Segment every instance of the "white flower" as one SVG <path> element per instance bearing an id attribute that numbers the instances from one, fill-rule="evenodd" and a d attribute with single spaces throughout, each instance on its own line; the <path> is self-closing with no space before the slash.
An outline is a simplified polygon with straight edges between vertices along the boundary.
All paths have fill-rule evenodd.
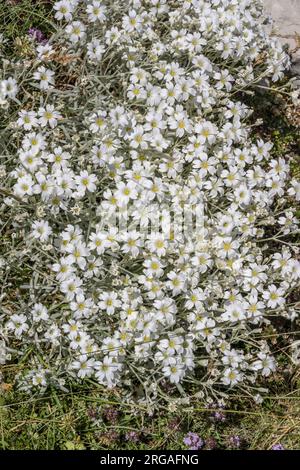
<path id="1" fill-rule="evenodd" d="M 41 66 L 34 72 L 33 77 L 34 79 L 40 81 L 39 85 L 41 90 L 46 90 L 50 88 L 50 87 L 54 85 L 54 78 L 55 74 L 52 70 L 48 69 L 47 69 L 43 66 Z"/>
<path id="2" fill-rule="evenodd" d="M 288 192 L 291 196 L 295 196 L 295 199 L 298 201 L 300 201 L 300 181 L 294 180 L 291 181 L 291 186 L 288 191 Z"/>
<path id="3" fill-rule="evenodd" d="M 225 87 L 227 91 L 230 91 L 232 87 L 232 83 L 234 80 L 232 76 L 229 72 L 228 70 L 223 70 L 220 72 L 216 72 L 214 75 L 214 79 L 217 80 L 216 87 L 217 89 L 221 89 Z"/>
<path id="4" fill-rule="evenodd" d="M 231 240 L 233 239 L 229 237 L 225 237 L 217 240 L 218 246 L 219 244 L 218 255 L 222 258 L 227 258 L 225 257 L 231 258 L 235 253 L 239 245 L 238 241 L 236 240 Z"/>
<path id="5" fill-rule="evenodd" d="M 48 125 L 52 128 L 56 127 L 58 120 L 61 119 L 61 115 L 55 109 L 53 105 L 51 105 L 47 104 L 45 108 L 39 108 L 38 115 L 40 116 L 39 121 L 39 122 L 42 128 Z"/>
<path id="6" fill-rule="evenodd" d="M 125 30 L 125 31 L 130 32 L 134 31 L 135 29 L 138 30 L 140 29 L 141 23 L 141 18 L 140 18 L 135 10 L 131 10 L 128 15 L 123 18 L 123 26 Z"/>
<path id="7" fill-rule="evenodd" d="M 176 136 L 179 137 L 183 137 L 183 136 L 186 132 L 189 133 L 192 131 L 191 124 L 185 112 L 179 108 L 179 109 L 175 111 L 173 115 L 168 119 L 168 123 L 171 130 L 176 130 Z"/>
<path id="8" fill-rule="evenodd" d="M 100 301 L 98 305 L 101 310 L 105 310 L 108 315 L 110 315 L 114 314 L 116 308 L 119 308 L 121 305 L 120 299 L 119 301 L 115 292 L 108 292 L 106 293 L 102 293 L 100 296 Z"/>
<path id="9" fill-rule="evenodd" d="M 35 132 L 31 132 L 31 133 L 26 134 L 23 140 L 22 144 L 24 149 L 29 151 L 32 155 L 36 155 L 40 150 L 44 150 L 46 146 L 46 144 L 44 136 L 40 133 Z"/>
<path id="10" fill-rule="evenodd" d="M 146 242 L 146 244 L 149 250 L 153 253 L 159 257 L 165 256 L 167 247 L 167 242 L 165 239 L 163 234 L 157 233 L 152 233 Z"/>
<path id="11" fill-rule="evenodd" d="M 107 125 L 107 121 L 106 118 L 107 114 L 106 111 L 97 111 L 97 113 L 93 114 L 90 118 L 91 123 L 90 128 L 90 130 L 94 133 L 98 132 L 105 129 Z"/>
<path id="12" fill-rule="evenodd" d="M 197 327 L 197 332 L 198 330 L 200 336 L 205 339 L 208 343 L 212 343 L 216 341 L 217 338 L 220 334 L 220 330 L 216 327 L 216 323 L 213 319 L 209 318 L 205 318 L 200 322 L 198 322 Z"/>
<path id="13" fill-rule="evenodd" d="M 247 300 L 248 304 L 246 308 L 247 313 L 250 318 L 255 320 L 255 318 L 260 317 L 262 317 L 265 306 L 264 302 L 260 301 L 256 293 L 252 293 Z"/>
<path id="14" fill-rule="evenodd" d="M 125 234 L 124 233 L 123 239 L 124 243 L 122 249 L 123 253 L 130 253 L 132 257 L 137 257 L 140 251 L 140 247 L 142 246 L 142 243 L 140 239 L 140 233 L 136 231 L 131 231 Z"/>
<path id="15" fill-rule="evenodd" d="M 100 61 L 105 51 L 105 46 L 101 44 L 99 40 L 97 39 L 93 39 L 92 41 L 87 44 L 87 54 L 90 60 L 95 61 Z"/>
<path id="16" fill-rule="evenodd" d="M 36 303 L 33 307 L 31 312 L 33 317 L 33 321 L 38 322 L 42 321 L 40 320 L 46 321 L 50 318 L 49 317 L 47 309 L 44 305 L 40 303 Z"/>
<path id="17" fill-rule="evenodd" d="M 267 306 L 271 308 L 275 308 L 278 306 L 282 306 L 285 304 L 285 300 L 284 295 L 285 291 L 281 288 L 278 288 L 273 284 L 269 286 L 268 290 L 263 293 L 263 298 L 268 301 L 267 302 Z"/>
<path id="18" fill-rule="evenodd" d="M 24 332 L 26 332 L 29 328 L 28 324 L 26 323 L 27 321 L 27 317 L 23 314 L 13 314 L 10 318 L 6 325 L 8 330 L 12 330 L 16 337 L 20 338 Z"/>
<path id="19" fill-rule="evenodd" d="M 77 43 L 85 37 L 86 32 L 86 28 L 84 24 L 82 22 L 78 21 L 73 21 L 72 23 L 68 24 L 65 30 L 69 38 L 72 43 Z"/>
<path id="20" fill-rule="evenodd" d="M 200 143 L 203 144 L 207 142 L 210 144 L 214 143 L 216 139 L 217 129 L 215 125 L 209 121 L 205 121 L 203 122 L 195 125 L 195 133 L 196 133 Z"/>
<path id="21" fill-rule="evenodd" d="M 155 109 L 151 109 L 145 117 L 146 121 L 145 130 L 148 131 L 152 131 L 156 129 L 159 129 L 164 130 L 166 127 L 166 123 L 163 118 L 163 116 L 161 112 L 157 112 Z"/>
<path id="22" fill-rule="evenodd" d="M 92 300 L 90 299 L 85 299 L 84 295 L 83 294 L 79 294 L 71 303 L 70 301 L 70 307 L 71 309 L 74 313 L 74 317 L 75 319 L 83 317 L 89 317 L 95 307 Z"/>
<path id="23" fill-rule="evenodd" d="M 32 236 L 37 239 L 38 239 L 42 242 L 44 242 L 48 240 L 50 235 L 51 235 L 52 231 L 51 227 L 49 225 L 48 221 L 42 221 L 35 221 L 32 226 Z"/>
<path id="24" fill-rule="evenodd" d="M 136 191 L 137 186 L 133 181 L 129 181 L 127 184 L 123 182 L 118 183 L 117 186 L 117 190 L 115 194 L 115 196 L 117 200 L 117 205 L 119 206 L 123 206 L 128 204 L 130 200 L 138 198 L 137 197 L 137 189 Z"/>
<path id="25" fill-rule="evenodd" d="M 32 195 L 33 193 L 33 188 L 34 182 L 31 176 L 30 175 L 26 175 L 20 177 L 14 187 L 14 191 L 16 195 L 21 197 L 25 195 Z"/>
<path id="26" fill-rule="evenodd" d="M 18 126 L 22 127 L 26 130 L 30 130 L 34 127 L 37 127 L 38 123 L 36 115 L 36 112 L 32 111 L 21 110 L 19 113 L 19 118 L 17 121 Z"/>
<path id="27" fill-rule="evenodd" d="M 197 267 L 200 273 L 205 273 L 212 264 L 212 262 L 210 254 L 206 252 L 198 252 L 195 257 L 194 255 L 191 260 L 192 264 Z"/>
<path id="28" fill-rule="evenodd" d="M 245 310 L 242 305 L 238 302 L 236 302 L 227 306 L 226 305 L 225 311 L 222 315 L 221 318 L 225 321 L 236 322 L 241 321 L 246 319 L 246 314 Z"/>
<path id="29" fill-rule="evenodd" d="M 179 383 L 182 378 L 183 377 L 185 372 L 185 368 L 183 364 L 177 363 L 175 358 L 171 358 L 173 359 L 170 359 L 170 364 L 164 367 L 163 367 L 162 371 L 165 376 L 169 379 L 171 383 Z"/>
<path id="30" fill-rule="evenodd" d="M 234 191 L 235 198 L 238 204 L 243 204 L 247 205 L 250 203 L 251 199 L 251 192 L 247 187 L 246 185 L 241 185 Z"/>
<path id="31" fill-rule="evenodd" d="M 172 290 L 173 295 L 175 295 L 175 296 L 185 289 L 186 277 L 184 273 L 181 273 L 177 274 L 173 271 L 171 271 L 167 276 L 169 280 L 166 285 L 168 286 L 168 288 Z"/>
<path id="32" fill-rule="evenodd" d="M 89 377 L 93 374 L 95 361 L 93 358 L 88 359 L 88 355 L 81 355 L 78 359 L 78 360 L 73 361 L 72 366 L 71 364 L 72 369 L 76 370 L 77 372 L 78 377 L 81 378 Z"/>
<path id="33" fill-rule="evenodd" d="M 107 386 L 110 388 L 114 386 L 117 374 L 121 367 L 121 365 L 116 362 L 115 359 L 109 356 L 105 356 L 103 361 L 96 361 L 95 366 L 96 371 L 95 376 L 99 383 Z"/>
<path id="34" fill-rule="evenodd" d="M 144 128 L 141 126 L 136 126 L 135 130 L 131 133 L 129 138 L 130 140 L 130 146 L 135 149 L 139 147 L 143 149 L 149 148 L 148 147 L 148 142 L 149 138 L 147 134 L 144 132 Z"/>
<path id="35" fill-rule="evenodd" d="M 53 153 L 47 155 L 47 160 L 52 163 L 53 163 L 53 168 L 54 170 L 59 169 L 63 169 L 65 170 L 69 164 L 69 161 L 71 157 L 71 155 L 69 152 L 63 151 L 62 147 L 58 146 L 53 149 Z M 66 175 L 59 175 L 60 179 L 61 178 Z"/>
<path id="36" fill-rule="evenodd" d="M 92 174 L 90 174 L 86 171 L 82 171 L 79 176 L 76 176 L 75 181 L 77 185 L 79 193 L 80 193 L 84 194 L 87 190 L 91 192 L 95 192 L 97 188 L 96 184 L 97 180 L 97 179 L 96 175 Z"/>
<path id="37" fill-rule="evenodd" d="M 79 322 L 75 322 L 74 320 L 70 320 L 68 323 L 63 325 L 63 328 L 64 332 L 68 334 L 71 339 L 75 338 L 77 337 L 79 332 L 80 332 L 81 323 Z"/>
<path id="38" fill-rule="evenodd" d="M 61 0 L 57 2 L 56 2 L 53 7 L 56 11 L 55 16 L 56 19 L 60 20 L 64 19 L 68 21 L 72 20 L 73 6 L 73 2 L 70 0 Z"/>
<path id="39" fill-rule="evenodd" d="M 242 376 L 240 372 L 237 370 L 233 368 L 228 368 L 224 371 L 224 375 L 222 378 L 222 382 L 226 385 L 233 386 L 240 382 L 242 380 Z"/>
<path id="40" fill-rule="evenodd" d="M 66 259 L 70 264 L 77 263 L 79 267 L 83 270 L 86 266 L 86 259 L 89 255 L 89 251 L 84 243 L 80 241 L 76 242 L 68 245 L 66 248 L 67 253 L 70 253 L 67 257 Z"/>
<path id="41" fill-rule="evenodd" d="M 35 372 L 32 378 L 32 382 L 34 386 L 45 387 L 47 386 L 46 373 L 47 371 L 40 370 L 36 372 Z"/>
<path id="42" fill-rule="evenodd" d="M 82 281 L 80 278 L 76 277 L 70 277 L 70 278 L 63 281 L 60 287 L 61 291 L 65 294 L 68 300 L 72 300 L 75 296 L 82 294 L 82 290 L 81 285 L 82 287 Z"/>
<path id="43" fill-rule="evenodd" d="M 15 98 L 19 90 L 19 88 L 17 82 L 14 78 L 10 77 L 8 79 L 4 80 L 1 81 L 1 89 L 3 89 L 2 93 L 10 98 Z"/>
<path id="44" fill-rule="evenodd" d="M 190 295 L 186 297 L 188 299 L 185 304 L 185 307 L 189 310 L 196 308 L 197 310 L 202 307 L 203 303 L 203 302 L 206 298 L 206 296 L 203 290 L 199 288 L 192 290 Z"/>
<path id="45" fill-rule="evenodd" d="M 144 265 L 146 269 L 145 270 L 146 275 L 160 277 L 163 273 L 163 266 L 161 262 L 158 258 L 154 258 L 153 256 L 153 258 L 146 260 L 145 259 Z"/>
<path id="46" fill-rule="evenodd" d="M 98 21 L 103 22 L 106 18 L 106 14 L 105 16 L 106 11 L 106 7 L 98 1 L 94 0 L 91 4 L 88 5 L 86 10 L 88 14 L 88 17 L 89 21 L 93 22 Z"/>
<path id="47" fill-rule="evenodd" d="M 74 266 L 72 266 L 72 259 L 71 261 L 69 257 L 64 258 L 62 256 L 59 261 L 59 263 L 54 263 L 52 266 L 52 270 L 57 273 L 56 276 L 57 280 L 60 281 L 66 280 L 67 278 L 71 277 L 75 270 Z"/>
<path id="48" fill-rule="evenodd" d="M 48 43 L 44 44 L 42 44 L 38 45 L 36 49 L 38 58 L 41 60 L 44 60 L 48 58 L 53 52 L 53 47 Z"/>
<path id="49" fill-rule="evenodd" d="M 254 362 L 251 367 L 252 369 L 256 371 L 261 371 L 262 376 L 268 376 L 273 372 L 276 370 L 276 366 L 274 358 L 272 356 L 268 356 L 265 352 L 261 352 L 257 354 L 259 359 Z"/>
<path id="50" fill-rule="evenodd" d="M 177 311 L 177 308 L 175 302 L 170 298 L 165 297 L 164 299 L 160 300 L 155 300 L 154 302 L 154 306 L 157 312 L 155 315 L 156 319 L 160 321 L 163 324 L 172 326 L 175 322 L 175 315 Z"/>

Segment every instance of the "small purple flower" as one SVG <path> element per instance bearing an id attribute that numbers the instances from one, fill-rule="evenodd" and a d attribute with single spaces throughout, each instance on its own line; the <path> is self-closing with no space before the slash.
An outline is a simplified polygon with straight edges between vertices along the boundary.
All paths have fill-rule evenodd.
<path id="1" fill-rule="evenodd" d="M 104 415 L 107 420 L 108 421 L 112 423 L 116 423 L 117 422 L 119 417 L 119 413 L 117 409 L 112 407 L 108 407 L 104 412 Z"/>
<path id="2" fill-rule="evenodd" d="M 45 38 L 46 39 L 42 31 L 37 28 L 33 27 L 28 30 L 28 34 L 35 40 L 39 43 L 41 43 L 45 42 Z"/>
<path id="3" fill-rule="evenodd" d="M 209 409 L 213 409 L 216 411 L 213 411 L 211 417 L 210 415 L 210 420 L 216 422 L 222 422 L 226 421 L 226 416 L 224 412 L 222 412 L 222 409 L 226 408 L 225 407 L 223 403 L 211 403 L 207 405 L 208 410 Z"/>
<path id="4" fill-rule="evenodd" d="M 224 422 L 226 419 L 226 417 L 224 413 L 220 411 L 215 411 L 212 416 L 212 419 L 217 422 Z"/>
<path id="5" fill-rule="evenodd" d="M 208 450 L 213 450 L 217 447 L 217 443 L 215 439 L 216 438 L 211 437 L 208 437 L 205 441 L 205 449 Z"/>
<path id="6" fill-rule="evenodd" d="M 98 416 L 98 412 L 96 408 L 91 407 L 87 410 L 87 414 L 90 419 L 96 420 Z"/>
<path id="7" fill-rule="evenodd" d="M 137 443 L 139 440 L 139 436 L 138 432 L 134 431 L 130 431 L 126 433 L 125 438 L 128 442 Z"/>
<path id="8" fill-rule="evenodd" d="M 273 445 L 271 449 L 272 450 L 285 450 L 284 446 L 280 443 Z"/>
<path id="9" fill-rule="evenodd" d="M 204 442 L 198 435 L 198 434 L 191 432 L 189 432 L 185 437 L 183 440 L 183 442 L 188 448 L 189 446 L 189 450 L 198 450 L 202 448 L 204 444 Z"/>
<path id="10" fill-rule="evenodd" d="M 237 435 L 233 435 L 229 437 L 229 445 L 233 448 L 237 449 L 239 448 L 241 444 L 241 440 L 239 436 Z"/>

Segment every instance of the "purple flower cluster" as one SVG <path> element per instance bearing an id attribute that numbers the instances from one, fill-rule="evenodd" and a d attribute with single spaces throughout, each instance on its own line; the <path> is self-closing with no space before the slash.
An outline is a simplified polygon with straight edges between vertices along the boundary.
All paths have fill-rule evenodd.
<path id="1" fill-rule="evenodd" d="M 91 407 L 87 410 L 87 414 L 90 419 L 95 420 L 99 417 L 99 413 L 97 409 L 93 407 Z"/>
<path id="2" fill-rule="evenodd" d="M 36 41 L 39 43 L 44 43 L 46 42 L 46 38 L 43 32 L 37 28 L 33 27 L 28 30 L 29 37 L 30 36 Z"/>
<path id="3" fill-rule="evenodd" d="M 118 421 L 119 416 L 119 412 L 116 408 L 110 407 L 109 407 L 104 410 L 104 416 L 108 422 L 115 423 Z"/>
<path id="4" fill-rule="evenodd" d="M 215 411 L 212 416 L 213 417 L 211 417 L 213 421 L 220 422 L 224 422 L 226 419 L 226 417 L 224 413 L 220 411 Z"/>
<path id="5" fill-rule="evenodd" d="M 125 438 L 128 442 L 137 443 L 139 440 L 139 433 L 135 431 L 130 431 L 126 433 Z"/>
<path id="6" fill-rule="evenodd" d="M 204 444 L 204 441 L 200 438 L 198 434 L 191 432 L 189 432 L 185 437 L 183 440 L 184 444 L 189 447 L 189 450 L 198 450 L 202 448 Z"/>
<path id="7" fill-rule="evenodd" d="M 210 420 L 216 422 L 222 422 L 226 421 L 226 416 L 224 412 L 221 410 L 225 408 L 225 405 L 221 403 L 214 403 L 207 405 L 208 410 L 209 409 L 215 409 L 210 417 Z"/>
<path id="8" fill-rule="evenodd" d="M 280 443 L 276 443 L 278 444 L 273 445 L 271 449 L 272 450 L 285 450 L 284 446 Z"/>
<path id="9" fill-rule="evenodd" d="M 241 440 L 239 436 L 237 435 L 233 435 L 228 438 L 229 443 L 230 447 L 237 449 L 240 448 L 241 444 Z"/>
<path id="10" fill-rule="evenodd" d="M 208 450 L 213 450 L 217 448 L 217 443 L 215 439 L 216 438 L 210 437 L 208 437 L 205 441 L 205 449 Z"/>

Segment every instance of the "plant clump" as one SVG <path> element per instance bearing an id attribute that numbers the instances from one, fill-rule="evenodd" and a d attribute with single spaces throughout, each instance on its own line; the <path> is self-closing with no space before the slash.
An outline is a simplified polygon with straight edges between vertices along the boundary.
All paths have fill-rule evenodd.
<path id="1" fill-rule="evenodd" d="M 237 387 L 256 397 L 261 383 L 276 370 L 276 358 L 263 329 L 281 319 L 292 322 L 299 314 L 299 305 L 290 297 L 299 284 L 300 272 L 296 234 L 300 232 L 291 200 L 300 200 L 300 183 L 291 177 L 287 157 L 271 157 L 272 142 L 254 138 L 250 123 L 251 110 L 242 100 L 264 78 L 276 85 L 291 62 L 277 40 L 266 35 L 261 1 L 248 0 L 100 0 L 60 0 L 53 5 L 57 29 L 49 40 L 35 43 L 34 57 L 19 63 L 3 59 L 0 99 L 3 114 L 1 184 L 2 227 L 8 230 L 0 267 L 4 286 L 1 299 L 0 363 L 28 360 L 16 379 L 23 390 L 45 390 L 49 385 L 66 389 L 69 381 L 94 380 L 105 387 L 125 389 L 130 396 L 139 386 L 148 402 L 162 396 L 166 381 L 186 390 L 191 386 L 205 397 L 216 396 Z M 185 216 L 198 217 L 196 226 L 180 231 Z"/>

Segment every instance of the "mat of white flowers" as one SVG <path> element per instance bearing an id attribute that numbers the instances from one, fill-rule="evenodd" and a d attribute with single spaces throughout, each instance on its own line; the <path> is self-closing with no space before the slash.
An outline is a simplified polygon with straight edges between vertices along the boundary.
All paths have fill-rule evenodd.
<path id="1" fill-rule="evenodd" d="M 233 387 L 256 396 L 268 376 L 276 370 L 276 358 L 264 329 L 278 317 L 294 321 L 300 309 L 290 295 L 299 286 L 300 264 L 294 235 L 299 231 L 292 200 L 300 200 L 300 183 L 291 177 L 288 159 L 271 157 L 272 142 L 254 139 L 250 122 L 251 110 L 243 102 L 244 93 L 252 93 L 257 84 L 281 80 L 290 61 L 277 40 L 266 35 L 261 1 L 251 0 L 60 0 L 54 4 L 55 33 L 48 42 L 36 46 L 35 56 L 20 63 L 2 59 L 0 100 L 2 117 L 1 156 L 2 231 L 9 226 L 1 267 L 3 287 L 1 295 L 0 362 L 21 364 L 17 384 L 24 390 L 46 389 L 49 385 L 67 389 L 70 381 L 93 380 L 106 387 L 120 387 L 132 394 L 138 386 L 149 400 L 163 392 L 162 385 L 169 382 L 182 392 L 191 387 L 204 396 L 223 394 Z M 9 273 L 16 264 L 23 274 L 13 282 Z M 185 216 L 197 220 L 186 227 Z"/>

